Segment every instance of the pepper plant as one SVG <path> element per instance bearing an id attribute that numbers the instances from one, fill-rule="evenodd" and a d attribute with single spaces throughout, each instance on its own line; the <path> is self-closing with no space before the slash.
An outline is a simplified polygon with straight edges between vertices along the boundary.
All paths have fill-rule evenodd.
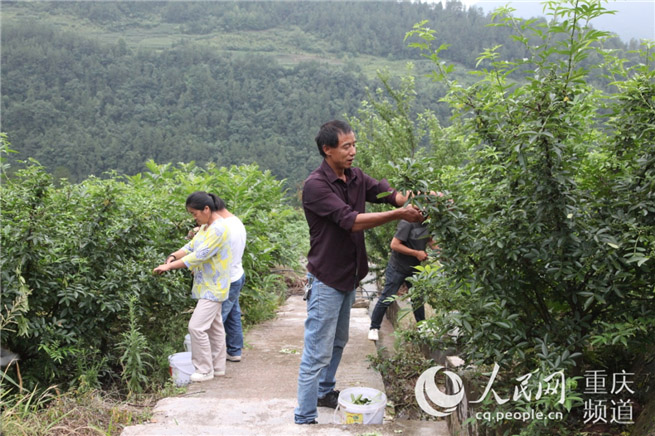
<path id="1" fill-rule="evenodd" d="M 550 21 L 522 20 L 510 16 L 511 8 L 500 9 L 494 17 L 500 25 L 513 27 L 516 40 L 525 45 L 524 59 L 500 59 L 499 47 L 491 47 L 478 57 L 477 82 L 466 88 L 450 77 L 452 69 L 438 55 L 447 45 L 427 22 L 417 24 L 406 38 L 434 63 L 433 79 L 446 84 L 450 92 L 442 99 L 450 104 L 453 114 L 451 127 L 441 130 L 445 143 L 455 143 L 468 150 L 465 164 L 432 172 L 437 160 L 418 162 L 412 157 L 396 162 L 397 172 L 388 174 L 397 188 L 424 191 L 426 187 L 446 193 L 444 197 L 417 196 L 414 201 L 428 213 L 430 230 L 442 249 L 438 264 L 423 265 L 414 280 L 411 297 L 426 299 L 438 313 L 406 337 L 442 349 L 455 346 L 468 363 L 484 366 L 499 363 L 504 382 L 539 369 L 545 375 L 561 370 L 571 377 L 579 376 L 586 369 L 627 370 L 649 341 L 655 317 L 655 172 L 654 168 L 655 84 L 653 45 L 645 41 L 637 64 L 626 61 L 621 54 L 602 49 L 609 35 L 590 26 L 593 19 L 607 12 L 598 1 L 544 2 Z M 607 92 L 590 85 L 591 78 L 604 77 L 610 84 Z M 578 395 L 570 392 L 565 409 L 581 404 Z"/>
<path id="2" fill-rule="evenodd" d="M 287 204 L 283 184 L 253 165 L 227 168 L 199 167 L 194 164 L 166 165 L 148 164 L 149 171 L 129 177 L 109 173 L 102 178 L 92 177 L 78 184 L 54 180 L 37 161 L 29 161 L 9 175 L 3 159 L 1 197 L 2 227 L 2 252 L 0 258 L 3 303 L 0 313 L 3 345 L 21 356 L 20 367 L 25 388 L 54 383 L 64 386 L 79 386 L 82 382 L 91 387 L 116 384 L 135 394 L 168 378 L 167 356 L 182 349 L 189 314 L 195 303 L 190 298 L 191 275 L 186 270 L 155 277 L 151 272 L 170 253 L 186 243 L 185 237 L 195 224 L 184 208 L 186 196 L 197 189 L 214 192 L 224 198 L 230 210 L 243 220 L 249 234 L 244 261 L 247 278 L 241 301 L 246 325 L 272 316 L 286 289 L 280 274 L 273 271 L 283 265 L 287 268 L 299 268 L 305 232 L 296 231 L 303 218 Z M 2 155 L 9 151 L 7 139 L 2 135 Z M 146 353 L 153 356 L 158 365 L 145 358 Z"/>

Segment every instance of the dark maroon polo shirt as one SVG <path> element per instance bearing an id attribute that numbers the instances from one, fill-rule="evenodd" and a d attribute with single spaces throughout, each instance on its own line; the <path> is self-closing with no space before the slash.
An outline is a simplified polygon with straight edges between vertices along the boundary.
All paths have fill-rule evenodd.
<path id="1" fill-rule="evenodd" d="M 309 175 L 304 184 L 302 196 L 302 202 L 310 233 L 310 246 L 307 269 L 322 282 L 340 291 L 346 292 L 354 290 L 358 284 L 368 273 L 368 264 L 365 245 L 364 231 L 350 232 L 358 213 L 365 213 L 365 202 L 395 204 L 396 191 L 391 188 L 386 180 L 378 181 L 367 175 L 359 168 L 350 168 L 345 171 L 347 183 L 338 178 L 334 172 L 324 160 L 320 166 Z M 393 193 L 378 199 L 378 195 L 385 192 Z"/>

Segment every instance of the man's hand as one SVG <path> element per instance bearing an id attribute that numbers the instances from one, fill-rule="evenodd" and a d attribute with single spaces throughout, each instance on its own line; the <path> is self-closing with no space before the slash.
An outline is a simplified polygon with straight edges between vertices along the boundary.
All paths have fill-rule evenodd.
<path id="1" fill-rule="evenodd" d="M 418 250 L 416 253 L 415 257 L 421 262 L 427 259 L 428 257 L 428 255 L 426 251 Z"/>
<path id="2" fill-rule="evenodd" d="M 410 204 L 406 206 L 398 209 L 397 209 L 400 213 L 401 217 L 399 218 L 410 222 L 423 222 L 424 217 L 420 210 L 415 206 Z"/>
<path id="3" fill-rule="evenodd" d="M 376 227 L 387 223 L 391 221 L 404 219 L 409 222 L 421 222 L 424 218 L 423 216 L 417 207 L 413 205 L 407 205 L 407 206 L 387 211 L 381 212 L 360 213 L 356 216 L 355 221 L 351 229 L 351 232 L 361 231 Z"/>

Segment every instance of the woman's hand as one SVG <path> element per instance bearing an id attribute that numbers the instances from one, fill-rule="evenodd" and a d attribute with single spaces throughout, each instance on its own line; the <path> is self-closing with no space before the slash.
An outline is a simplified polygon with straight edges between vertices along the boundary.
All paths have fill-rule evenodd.
<path id="1" fill-rule="evenodd" d="M 171 268 L 171 263 L 165 263 L 167 264 L 162 264 L 158 266 L 153 270 L 153 274 L 161 275 L 162 274 L 165 272 L 170 270 Z"/>
<path id="2" fill-rule="evenodd" d="M 183 260 L 180 258 L 184 256 L 185 252 L 181 250 L 179 250 L 174 253 L 168 256 L 163 264 L 159 265 L 153 270 L 153 274 L 160 275 L 167 271 L 178 269 L 182 269 L 187 267 Z"/>

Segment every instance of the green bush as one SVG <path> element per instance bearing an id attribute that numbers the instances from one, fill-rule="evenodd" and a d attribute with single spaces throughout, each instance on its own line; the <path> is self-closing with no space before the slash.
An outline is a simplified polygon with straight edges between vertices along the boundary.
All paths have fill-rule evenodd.
<path id="1" fill-rule="evenodd" d="M 450 90 L 445 99 L 453 108 L 453 125 L 440 131 L 443 143 L 456 143 L 468 153 L 461 166 L 433 170 L 439 163 L 437 156 L 407 156 L 394 162 L 398 171 L 389 172 L 398 188 L 424 191 L 426 187 L 447 193 L 444 198 L 418 198 L 414 200 L 430 215 L 429 226 L 442 251 L 438 264 L 428 264 L 416 275 L 410 296 L 427 300 L 438 313 L 405 338 L 441 350 L 455 345 L 467 362 L 485 368 L 498 362 L 504 382 L 537 370 L 544 376 L 562 369 L 572 382 L 587 369 L 626 370 L 647 349 L 655 316 L 655 197 L 655 133 L 655 57 L 652 43 L 646 43 L 640 52 L 642 63 L 634 65 L 602 47 L 608 35 L 589 26 L 589 22 L 605 12 L 597 1 L 546 3 L 553 20 L 549 23 L 524 21 L 498 14 L 502 24 L 515 28 L 515 39 L 525 45 L 525 58 L 501 60 L 495 47 L 479 56 L 478 82 L 466 88 L 449 78 L 451 69 L 438 55 L 448 46 L 436 40 L 434 31 L 421 22 L 407 36 L 434 64 L 433 78 L 447 84 Z M 611 78 L 614 92 L 604 93 L 590 86 L 587 79 L 594 74 Z M 566 410 L 581 405 L 579 391 L 567 391 Z M 595 66 L 581 67 L 592 52 L 601 60 Z M 545 403 L 539 405 L 549 411 L 563 406 Z M 580 407 L 571 415 L 581 417 Z M 396 147 L 403 150 L 404 139 Z"/>
<path id="2" fill-rule="evenodd" d="M 460 164 L 465 156 L 464 144 L 460 141 L 451 140 L 446 129 L 441 126 L 435 113 L 430 110 L 419 111 L 416 107 L 416 91 L 413 73 L 413 66 L 410 62 L 407 67 L 407 75 L 396 84 L 387 71 L 379 72 L 380 87 L 367 94 L 367 99 L 363 101 L 357 116 L 349 120 L 357 134 L 358 148 L 356 161 L 358 166 L 365 169 L 368 174 L 378 179 L 387 179 L 394 188 L 426 193 L 436 189 L 439 174 L 446 168 Z M 366 231 L 367 251 L 372 269 L 378 272 L 385 267 L 389 257 L 389 246 L 396 229 L 396 222 Z M 366 207 L 371 211 L 382 211 L 388 207 L 373 204 Z M 422 179 L 421 176 L 430 173 L 430 179 Z"/>
<path id="3" fill-rule="evenodd" d="M 543 45 L 525 47 L 532 56 L 521 61 L 499 61 L 493 51 L 480 56 L 482 81 L 468 89 L 453 87 L 448 99 L 458 112 L 456 119 L 460 139 L 471 151 L 468 163 L 444 179 L 450 195 L 426 206 L 432 218 L 431 229 L 443 242 L 442 272 L 429 280 L 466 296 L 466 313 L 457 321 L 470 345 L 466 347 L 468 356 L 475 361 L 511 361 L 540 362 L 550 368 L 575 365 L 574 357 L 587 350 L 591 336 L 630 319 L 633 325 L 647 327 L 653 314 L 653 211 L 654 157 L 652 149 L 655 89 L 652 52 L 643 50 L 645 64 L 624 70 L 621 61 L 606 53 L 605 70 L 614 74 L 617 93 L 603 96 L 584 81 L 590 72 L 579 66 L 589 51 L 597 49 L 607 34 L 583 26 L 603 11 L 591 2 L 586 6 L 551 5 L 554 16 L 571 19 L 545 27 L 522 24 L 519 29 L 543 37 Z M 507 75 L 520 67 L 527 70 L 523 82 L 510 82 Z M 644 330 L 637 329 L 629 336 L 636 341 L 645 339 Z M 411 33 L 429 40 L 430 29 L 422 28 Z"/>
<path id="4" fill-rule="evenodd" d="M 190 295 L 191 278 L 187 271 L 179 271 L 156 277 L 151 272 L 168 254 L 184 244 L 187 232 L 195 225 L 183 206 L 186 196 L 194 190 L 208 190 L 223 197 L 231 211 L 242 218 L 249 234 L 244 260 L 247 277 L 242 303 L 247 324 L 273 315 L 283 289 L 272 268 L 280 264 L 298 267 L 303 244 L 297 244 L 298 236 L 286 230 L 286 225 L 296 225 L 303 218 L 286 204 L 282 183 L 254 166 L 202 169 L 191 163 L 177 166 L 149 164 L 149 172 L 126 178 L 114 174 L 102 179 L 92 177 L 79 184 L 70 184 L 63 180 L 58 186 L 37 162 L 31 161 L 8 177 L 3 169 L 2 199 L 2 251 L 1 258 L 3 298 L 2 319 L 12 319 L 3 324 L 3 344 L 21 356 L 21 368 L 26 385 L 59 383 L 77 385 L 88 380 L 88 374 L 96 374 L 100 383 L 119 383 L 121 375 L 126 378 L 130 392 L 138 392 L 147 379 L 162 381 L 167 377 L 167 354 L 181 349 L 190 311 L 194 305 Z M 134 346 L 149 351 L 160 362 L 151 369 L 143 362 L 128 361 Z M 3 135 L 2 153 L 7 152 L 9 145 Z M 130 318 L 130 301 L 134 301 L 134 317 Z M 128 367 L 132 375 L 123 374 Z"/>

